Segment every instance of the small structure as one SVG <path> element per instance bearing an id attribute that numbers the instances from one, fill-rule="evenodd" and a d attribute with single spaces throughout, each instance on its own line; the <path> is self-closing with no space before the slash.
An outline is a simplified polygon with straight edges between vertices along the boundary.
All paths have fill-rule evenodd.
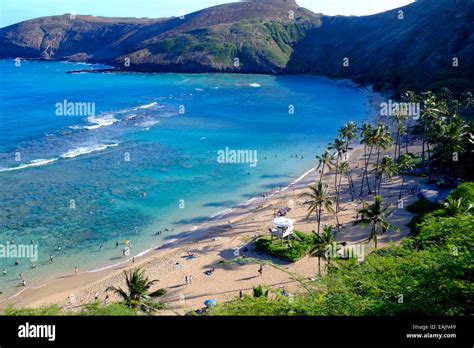
<path id="1" fill-rule="evenodd" d="M 275 229 L 271 229 L 272 239 L 272 241 L 274 236 L 275 236 L 279 238 L 283 241 L 284 238 L 288 238 L 288 239 L 293 235 L 294 231 L 293 225 L 295 221 L 295 220 L 284 217 L 278 217 L 273 220 L 273 223 L 276 228 Z"/>

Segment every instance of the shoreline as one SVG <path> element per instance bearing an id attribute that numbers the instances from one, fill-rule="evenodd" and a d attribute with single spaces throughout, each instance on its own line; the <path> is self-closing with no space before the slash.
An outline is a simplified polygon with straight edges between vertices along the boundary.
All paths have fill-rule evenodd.
<path id="1" fill-rule="evenodd" d="M 265 198 L 255 197 L 247 200 L 237 205 L 216 213 L 208 218 L 208 221 L 203 222 L 199 225 L 188 229 L 184 242 L 178 238 L 174 238 L 165 242 L 140 252 L 134 256 L 136 263 L 136 267 L 156 258 L 167 256 L 167 253 L 172 253 L 182 248 L 187 244 L 191 244 L 206 238 L 211 229 L 227 225 L 228 219 L 237 210 L 242 210 L 237 213 L 237 219 L 244 218 L 254 212 L 257 204 Z M 128 258 L 115 264 L 100 267 L 84 271 L 80 273 L 79 277 L 88 278 L 86 286 L 102 280 L 119 273 L 122 274 L 123 266 L 130 265 L 133 257 Z M 0 311 L 12 304 L 8 301 L 14 300 L 19 296 L 25 292 L 31 292 L 46 287 L 50 287 L 69 276 L 62 274 L 58 274 L 49 279 L 44 283 L 26 287 L 12 294 L 6 298 L 0 300 Z M 279 190 L 272 193 L 266 197 L 273 198 L 278 196 L 292 187 L 297 188 L 306 187 L 308 183 L 304 180 L 317 169 L 317 166 L 311 168 Z M 21 302 L 30 303 L 29 299 Z M 174 246 L 173 243 L 182 243 L 178 244 Z M 94 278 L 93 275 L 100 275 Z M 226 214 L 221 214 L 226 210 Z M 169 248 L 174 248 L 170 250 L 165 250 Z"/>
<path id="2" fill-rule="evenodd" d="M 0 310 L 11 305 L 17 307 L 34 306 L 56 302 L 58 295 L 63 297 L 70 292 L 78 292 L 94 285 L 122 274 L 123 270 L 130 268 L 132 257 L 115 264 L 85 271 L 80 273 L 77 277 L 63 274 L 54 276 L 42 284 L 27 287 L 10 294 L 7 298 L 0 300 Z M 191 228 L 186 232 L 184 237 L 178 237 L 154 246 L 135 255 L 136 261 L 132 267 L 139 267 L 154 261 L 168 258 L 177 253 L 181 253 L 186 249 L 196 244 L 218 238 L 211 235 L 215 230 L 222 231 L 227 229 L 229 224 L 250 218 L 258 211 L 257 206 L 267 200 L 263 198 L 253 197 L 233 207 L 229 208 L 210 217 L 209 220 Z M 285 194 L 291 187 L 294 191 L 307 187 L 312 182 L 311 175 L 318 167 L 314 166 L 279 190 L 268 195 L 268 202 L 274 202 L 269 206 L 277 206 L 276 200 L 288 198 L 289 194 Z M 350 84 L 364 92 L 367 96 L 367 113 L 373 117 L 374 110 L 378 114 L 380 105 L 379 100 L 385 100 L 382 93 L 373 91 L 370 87 L 360 87 L 351 81 L 339 80 L 338 82 Z M 350 156 L 362 147 L 357 144 L 351 144 Z"/>

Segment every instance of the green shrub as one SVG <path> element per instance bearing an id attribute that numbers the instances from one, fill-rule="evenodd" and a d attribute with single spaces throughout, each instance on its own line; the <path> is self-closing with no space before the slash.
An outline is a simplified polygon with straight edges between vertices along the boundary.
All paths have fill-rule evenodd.
<path id="1" fill-rule="evenodd" d="M 423 220 L 418 226 L 419 232 L 414 238 L 403 241 L 404 245 L 416 247 L 417 250 L 424 250 L 429 248 L 444 249 L 452 250 L 454 247 L 459 252 L 470 250 L 474 250 L 473 240 L 474 230 L 474 220 L 469 216 L 443 217 L 432 215 L 426 215 Z"/>
<path id="2" fill-rule="evenodd" d="M 468 182 L 460 185 L 450 193 L 450 197 L 456 200 L 462 198 L 462 204 L 464 208 L 468 208 L 469 204 L 474 204 L 474 182 Z"/>
<path id="3" fill-rule="evenodd" d="M 5 309 L 3 315 L 8 316 L 54 316 L 65 315 L 61 307 L 57 305 L 53 305 L 45 307 L 37 308 L 21 308 L 19 309 L 11 307 Z"/>
<path id="4" fill-rule="evenodd" d="M 119 303 L 115 303 L 105 306 L 101 305 L 100 303 L 96 302 L 97 303 L 90 304 L 84 307 L 80 314 L 80 315 L 85 316 L 134 316 L 138 315 L 137 311 L 127 307 Z"/>
<path id="5" fill-rule="evenodd" d="M 8 316 L 65 316 L 69 315 L 92 316 L 134 316 L 138 315 L 138 312 L 132 309 L 126 307 L 119 303 L 115 303 L 105 306 L 98 303 L 89 304 L 85 306 L 78 312 L 64 309 L 57 305 L 38 308 L 22 308 L 18 309 L 10 307 L 4 310 L 3 315 Z"/>
<path id="6" fill-rule="evenodd" d="M 295 230 L 295 234 L 298 240 L 292 239 L 289 245 L 285 240 L 282 245 L 280 240 L 278 238 L 274 238 L 273 243 L 270 236 L 266 236 L 259 238 L 256 242 L 256 247 L 259 251 L 278 257 L 278 258 L 293 262 L 297 261 L 307 255 L 311 248 L 314 243 L 314 239 L 313 235 L 309 235 Z"/>

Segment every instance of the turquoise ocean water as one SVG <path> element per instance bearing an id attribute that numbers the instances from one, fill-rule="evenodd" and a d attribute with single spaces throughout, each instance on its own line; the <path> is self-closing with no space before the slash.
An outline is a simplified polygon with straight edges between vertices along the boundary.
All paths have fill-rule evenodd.
<path id="1" fill-rule="evenodd" d="M 71 70 L 101 67 L 61 62 L 24 62 L 17 68 L 14 61 L 0 61 L 0 245 L 12 240 L 17 244 L 30 244 L 32 240 L 38 245 L 39 257 L 33 269 L 29 259 L 0 258 L 0 270 L 7 269 L 7 276 L 0 275 L 0 291 L 18 290 L 19 272 L 31 284 L 40 284 L 48 278 L 72 271 L 76 265 L 82 270 L 93 270 L 123 261 L 121 253 L 124 239 L 132 241 L 132 256 L 188 231 L 224 211 L 274 188 L 286 185 L 315 165 L 315 158 L 334 137 L 338 128 L 347 121 L 360 122 L 368 118 L 367 97 L 364 92 L 347 84 L 309 76 L 220 75 L 216 74 L 189 75 L 181 74 L 66 74 Z M 227 149 L 257 151 L 258 165 L 218 163 L 218 151 Z M 95 104 L 95 116 L 79 115 L 57 116 L 56 104 L 65 102 Z M 50 255 L 56 260 L 53 264 L 47 263 Z M 170 229 L 157 237 L 156 231 Z"/>

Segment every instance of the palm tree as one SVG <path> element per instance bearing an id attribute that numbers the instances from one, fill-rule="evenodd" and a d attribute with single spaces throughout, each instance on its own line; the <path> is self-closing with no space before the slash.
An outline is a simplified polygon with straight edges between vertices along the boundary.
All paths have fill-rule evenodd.
<path id="1" fill-rule="evenodd" d="M 110 290 L 116 293 L 120 296 L 127 307 L 134 308 L 140 308 L 142 311 L 149 312 L 165 307 L 164 306 L 151 301 L 151 298 L 163 296 L 166 292 L 163 288 L 152 292 L 149 291 L 151 288 L 158 280 L 154 280 L 150 281 L 144 274 L 144 271 L 138 268 L 128 271 L 124 271 L 125 280 L 127 286 L 127 290 L 111 286 L 106 291 Z"/>
<path id="2" fill-rule="evenodd" d="M 377 174 L 379 178 L 379 185 L 378 192 L 380 195 L 381 189 L 381 185 L 384 174 L 388 179 L 388 180 L 392 180 L 393 175 L 397 172 L 397 167 L 394 163 L 391 157 L 385 155 L 380 164 L 379 170 Z"/>
<path id="3" fill-rule="evenodd" d="M 375 181 L 374 186 L 375 194 L 377 194 L 377 184 L 378 178 L 377 173 L 379 172 L 380 156 L 383 149 L 385 151 L 392 146 L 393 140 L 387 126 L 381 123 L 379 123 L 371 137 L 371 143 L 376 149 L 377 153 L 377 157 L 375 171 Z"/>
<path id="4" fill-rule="evenodd" d="M 362 177 L 361 183 L 361 187 L 360 191 L 362 196 L 364 189 L 364 179 L 366 179 L 368 189 L 369 193 L 371 192 L 368 177 L 368 167 L 372 153 L 372 149 L 373 149 L 371 141 L 371 136 L 374 131 L 374 129 L 368 122 L 364 122 L 364 123 L 361 129 L 361 144 L 364 144 L 364 160 L 365 158 L 364 167 L 364 171 Z M 368 153 L 368 148 L 370 148 L 370 153 Z"/>
<path id="5" fill-rule="evenodd" d="M 323 174 L 324 176 L 324 171 L 326 167 L 330 170 L 332 169 L 334 158 L 329 152 L 327 149 L 321 156 L 317 156 L 315 157 L 319 160 L 318 169 L 321 168 L 321 172 L 319 182 L 320 183 L 322 182 Z"/>
<path id="6" fill-rule="evenodd" d="M 354 221 L 354 225 L 360 224 L 365 227 L 371 225 L 371 230 L 370 235 L 368 239 L 369 243 L 374 238 L 375 248 L 377 248 L 377 237 L 380 232 L 382 234 L 389 230 L 393 230 L 395 231 L 399 230 L 397 227 L 389 223 L 387 219 L 393 212 L 393 210 L 389 210 L 390 204 L 384 208 L 382 206 L 383 202 L 381 196 L 377 195 L 375 198 L 374 203 L 370 205 L 363 201 L 363 208 L 357 212 L 361 215 L 361 219 L 355 222 Z"/>
<path id="7" fill-rule="evenodd" d="M 328 194 L 328 185 L 321 182 L 317 185 L 310 186 L 311 193 L 304 193 L 303 196 L 311 199 L 307 202 L 309 205 L 307 218 L 315 211 L 317 216 L 318 226 L 317 233 L 320 234 L 320 226 L 323 207 L 328 213 L 334 214 L 333 204 L 334 204 L 331 198 Z"/>
<path id="8" fill-rule="evenodd" d="M 314 241 L 309 253 L 309 255 L 314 257 L 318 257 L 318 272 L 321 277 L 321 257 L 329 263 L 330 263 L 330 255 L 327 254 L 327 247 L 334 243 L 335 237 L 333 231 L 334 229 L 332 225 L 325 225 L 323 228 L 323 233 L 321 234 L 313 232 L 314 234 Z"/>
<path id="9" fill-rule="evenodd" d="M 449 177 L 453 175 L 453 165 L 452 154 L 455 153 L 461 154 L 465 151 L 465 147 L 463 146 L 464 140 L 469 133 L 467 123 L 460 117 L 455 115 L 450 118 L 444 129 L 443 133 L 438 139 L 442 149 L 437 149 L 437 151 L 442 153 L 444 158 L 445 162 L 447 162 L 447 170 L 445 174 Z"/>
<path id="10" fill-rule="evenodd" d="M 344 154 L 347 147 L 347 142 L 344 140 L 340 138 L 336 138 L 334 142 L 335 143 L 329 144 L 329 149 L 331 150 L 335 150 L 336 152 L 335 178 L 336 205 L 336 210 L 335 214 L 337 222 L 337 225 L 339 225 L 338 212 L 339 214 L 339 198 L 340 184 L 340 180 L 338 180 L 339 174 L 339 165 L 343 155 Z"/>
<path id="11" fill-rule="evenodd" d="M 423 102 L 423 111 L 421 114 L 422 138 L 422 159 L 426 166 L 429 177 L 431 170 L 430 165 L 431 159 L 430 138 L 430 130 L 433 128 L 432 125 L 438 122 L 442 115 L 449 115 L 447 102 L 439 101 L 437 96 L 433 92 L 429 91 L 422 93 L 421 99 Z M 425 153 L 428 152 L 428 161 L 426 162 Z"/>
<path id="12" fill-rule="evenodd" d="M 398 157 L 397 156 L 397 147 L 398 149 L 398 153 L 402 152 L 401 151 L 401 144 L 400 140 L 405 128 L 404 124 L 408 121 L 408 113 L 406 112 L 402 112 L 401 110 L 390 116 L 390 121 L 391 119 L 392 123 L 396 125 L 397 130 L 397 134 L 395 144 L 395 148 L 393 160 L 395 162 Z"/>
<path id="13" fill-rule="evenodd" d="M 334 229 L 333 225 L 325 225 L 323 228 L 323 234 L 318 234 L 314 233 L 314 238 L 313 245 L 309 253 L 312 257 L 318 257 L 318 267 L 319 275 L 321 275 L 320 259 L 322 258 L 328 262 L 329 265 L 330 261 L 330 256 L 327 252 L 327 247 L 334 243 L 335 238 Z"/>
<path id="14" fill-rule="evenodd" d="M 348 183 L 349 189 L 351 193 L 352 200 L 353 202 L 355 198 L 354 195 L 354 189 L 355 189 L 352 177 L 350 170 L 350 165 L 349 161 L 344 161 L 340 163 L 340 170 L 341 174 L 345 175 L 348 181 Z"/>
<path id="15" fill-rule="evenodd" d="M 321 244 L 315 239 L 312 247 L 309 253 L 310 256 L 319 258 L 318 259 L 318 273 L 320 277 L 321 275 L 321 258 L 326 258 L 326 246 L 322 244 Z"/>
<path id="16" fill-rule="evenodd" d="M 334 140 L 334 142 L 329 144 L 329 150 L 334 150 L 335 152 L 336 161 L 335 170 L 335 191 L 337 191 L 338 178 L 339 170 L 339 164 L 346 150 L 346 141 L 339 137 Z"/>
<path id="17" fill-rule="evenodd" d="M 398 167 L 397 172 L 401 175 L 402 179 L 402 181 L 399 194 L 399 199 L 401 199 L 405 180 L 405 173 L 410 171 L 414 169 L 416 156 L 415 155 L 410 153 L 408 154 L 403 153 L 405 154 L 400 154 L 399 158 L 398 156 L 397 167 Z"/>
<path id="18" fill-rule="evenodd" d="M 350 123 L 346 123 L 343 127 L 339 129 L 338 133 L 340 138 L 346 141 L 346 147 L 345 151 L 347 154 L 349 145 L 351 143 L 358 138 L 357 131 L 357 125 L 353 122 L 348 122 Z"/>

